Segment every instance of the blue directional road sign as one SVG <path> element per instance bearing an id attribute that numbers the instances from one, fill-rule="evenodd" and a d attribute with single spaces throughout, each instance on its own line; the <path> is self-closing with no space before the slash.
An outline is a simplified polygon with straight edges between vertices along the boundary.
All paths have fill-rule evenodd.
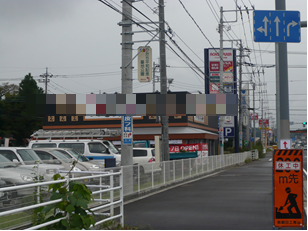
<path id="1" fill-rule="evenodd" d="M 123 140 L 123 144 L 131 145 L 132 143 L 132 116 L 124 116 L 124 125 Z"/>
<path id="2" fill-rule="evenodd" d="M 254 42 L 291 42 L 298 43 L 301 41 L 300 16 L 300 11 L 272 11 L 254 10 Z"/>

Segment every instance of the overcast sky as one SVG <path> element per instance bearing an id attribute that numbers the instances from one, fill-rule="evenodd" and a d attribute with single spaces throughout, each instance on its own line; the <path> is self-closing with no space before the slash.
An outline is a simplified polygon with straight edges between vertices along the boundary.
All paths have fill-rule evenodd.
<path id="1" fill-rule="evenodd" d="M 48 72 L 54 76 L 48 85 L 48 93 L 66 93 L 70 94 L 81 93 L 110 93 L 121 92 L 121 27 L 117 24 L 123 19 L 121 15 L 100 2 L 95 0 L 0 0 L 0 78 L 0 84 L 7 82 L 18 84 L 26 74 L 31 73 L 37 80 L 48 68 Z M 219 47 L 219 35 L 217 31 L 220 5 L 225 10 L 235 10 L 235 0 L 180 0 L 184 5 L 204 34 L 204 36 L 184 9 L 179 0 L 167 0 L 165 4 L 165 20 L 173 31 L 173 38 L 181 48 L 200 68 L 204 71 L 204 48 Z M 302 122 L 307 120 L 307 28 L 301 28 L 301 43 L 288 44 L 290 120 L 298 124 L 292 125 L 291 129 L 302 128 Z M 238 22 L 226 24 L 230 30 L 224 34 L 224 39 L 242 39 L 244 47 L 251 49 L 250 60 L 246 57 L 245 61 L 260 65 L 266 65 L 275 64 L 274 43 L 254 43 L 253 38 L 253 13 L 249 10 L 249 17 L 244 10 L 241 16 L 238 12 Z M 202 74 L 198 75 L 193 71 L 171 50 L 167 48 L 167 77 L 174 79 L 170 91 L 188 91 L 195 94 L 199 91 L 204 92 L 204 82 Z M 254 81 L 268 84 L 260 90 L 267 91 L 266 112 L 275 117 L 275 68 L 264 68 L 265 73 L 253 76 Z M 251 9 L 254 5 L 256 10 L 275 10 L 275 0 L 238 0 L 238 7 Z M 158 0 L 145 0 L 132 4 L 138 9 L 154 21 L 159 21 L 156 13 Z M 298 10 L 301 14 L 301 21 L 307 21 L 307 0 L 286 0 L 288 10 Z M 134 60 L 133 83 L 133 92 L 151 92 L 153 88 L 153 83 L 139 83 L 137 79 L 137 60 Z M 159 63 L 159 51 L 158 42 L 152 42 L 153 61 Z M 132 39 L 135 41 L 152 39 L 147 33 L 136 33 Z M 139 13 L 133 10 L 133 15 L 137 21 L 149 21 Z M 225 20 L 235 21 L 235 12 L 225 13 Z M 116 8 L 121 9 L 121 0 L 107 0 Z M 134 43 L 134 56 L 139 46 L 145 45 L 145 43 Z M 235 43 L 225 42 L 224 47 L 236 47 Z M 172 48 L 183 57 L 179 50 L 167 39 Z M 251 75 L 245 73 L 243 81 L 250 80 Z M 244 72 L 251 72 L 251 67 L 243 67 Z M 134 25 L 133 31 L 143 30 Z M 157 82 L 155 87 L 158 91 L 161 87 Z M 45 89 L 43 82 L 38 84 Z M 260 107 L 258 100 L 255 108 Z M 260 100 L 258 94 L 255 99 Z"/>

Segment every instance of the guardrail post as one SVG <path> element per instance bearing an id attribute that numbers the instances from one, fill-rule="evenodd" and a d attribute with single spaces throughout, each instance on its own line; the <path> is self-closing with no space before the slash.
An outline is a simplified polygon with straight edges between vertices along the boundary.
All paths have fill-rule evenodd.
<path id="1" fill-rule="evenodd" d="M 99 177 L 99 185 L 102 186 L 102 177 Z M 102 199 L 102 194 L 100 191 L 99 197 L 100 195 L 100 199 L 101 201 Z M 100 201 L 100 205 L 101 204 L 103 203 Z M 101 192 L 101 187 L 100 190 Z"/>
<path id="2" fill-rule="evenodd" d="M 165 174 L 166 176 L 165 167 L 165 160 L 163 163 L 163 176 L 164 186 L 166 182 L 165 181 Z"/>
<path id="3" fill-rule="evenodd" d="M 68 192 L 69 190 L 69 186 L 70 180 L 69 176 L 70 175 L 66 176 L 67 184 L 66 188 Z M 69 217 L 69 213 L 67 213 L 66 218 L 67 216 L 67 220 L 69 220 L 70 216 Z M 58 211 L 57 210 L 57 212 L 58 212 Z"/>
<path id="4" fill-rule="evenodd" d="M 182 158 L 181 162 L 182 161 L 181 167 L 182 165 L 181 169 L 182 167 L 182 180 L 184 177 L 184 163 Z"/>
<path id="5" fill-rule="evenodd" d="M 189 168 L 190 178 L 191 176 L 191 158 L 189 158 Z"/>
<path id="6" fill-rule="evenodd" d="M 198 175 L 198 158 L 195 159 L 196 165 L 196 175 Z M 200 160 L 200 159 L 199 158 L 199 160 Z"/>
<path id="7" fill-rule="evenodd" d="M 113 179 L 114 181 L 113 175 L 110 175 L 110 188 L 112 189 L 114 188 L 114 184 Z M 110 193 L 110 203 L 113 203 L 114 199 L 114 190 L 111 190 Z M 112 217 L 114 214 L 114 207 L 113 204 L 110 208 L 110 213 Z M 110 173 L 113 173 L 113 170 L 111 170 Z"/>
<path id="8" fill-rule="evenodd" d="M 152 164 L 152 188 L 154 188 L 154 174 L 153 161 Z"/>
<path id="9" fill-rule="evenodd" d="M 175 183 L 175 160 L 173 160 L 173 179 Z"/>
<path id="10" fill-rule="evenodd" d="M 204 160 L 203 155 L 201 152 L 201 169 L 202 173 L 204 172 L 203 161 L 204 163 L 203 158 Z"/>
<path id="11" fill-rule="evenodd" d="M 40 182 L 39 167 L 39 162 L 35 162 L 37 163 L 37 169 L 36 173 L 37 177 L 37 182 Z M 40 186 L 38 186 L 37 189 L 37 202 L 39 205 L 40 201 Z"/>
<path id="12" fill-rule="evenodd" d="M 137 168 L 137 174 L 138 188 L 138 192 L 140 192 L 140 166 L 138 163 Z"/>
<path id="13" fill-rule="evenodd" d="M 123 193 L 123 166 L 121 166 L 120 182 L 120 188 L 121 186 L 120 193 L 120 202 L 121 200 L 120 207 L 120 215 L 121 213 L 120 222 L 121 226 L 124 227 L 124 208 Z"/>

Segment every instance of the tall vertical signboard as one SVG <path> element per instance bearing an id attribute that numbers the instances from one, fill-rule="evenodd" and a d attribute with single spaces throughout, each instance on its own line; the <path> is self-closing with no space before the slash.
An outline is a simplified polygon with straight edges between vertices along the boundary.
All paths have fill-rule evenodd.
<path id="1" fill-rule="evenodd" d="M 145 46 L 147 47 L 139 47 L 138 50 L 139 54 L 138 55 L 138 78 L 139 82 L 150 82 L 152 79 L 152 51 L 151 47 Z"/>
<path id="2" fill-rule="evenodd" d="M 218 94 L 220 89 L 220 59 L 219 48 L 215 49 L 208 49 L 208 61 L 209 79 L 210 77 L 209 84 L 209 94 Z M 222 80 L 223 84 L 222 88 L 224 93 L 234 94 L 235 87 L 234 84 L 234 64 L 235 62 L 233 53 L 233 49 L 223 49 L 223 73 Z M 234 116 L 229 116 L 224 118 L 223 131 L 223 137 L 226 138 L 232 138 L 235 136 L 234 121 Z"/>
<path id="3" fill-rule="evenodd" d="M 130 145 L 132 145 L 133 131 L 132 122 L 132 118 L 134 117 L 130 116 L 124 116 L 124 125 L 123 140 L 123 144 Z"/>
<path id="4" fill-rule="evenodd" d="M 278 149 L 274 151 L 273 158 L 273 227 L 279 227 L 277 228 L 288 227 L 304 227 L 304 213 L 303 172 L 303 149 Z"/>

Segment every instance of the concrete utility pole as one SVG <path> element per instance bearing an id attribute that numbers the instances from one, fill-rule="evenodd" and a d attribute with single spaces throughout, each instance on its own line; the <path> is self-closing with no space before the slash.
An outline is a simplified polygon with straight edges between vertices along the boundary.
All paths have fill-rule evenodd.
<path id="1" fill-rule="evenodd" d="M 219 93 L 222 94 L 223 94 L 223 7 L 221 7 L 220 10 L 220 22 L 219 26 L 220 40 L 220 80 Z M 220 154 L 223 155 L 224 153 L 224 141 L 223 126 L 224 118 L 223 116 L 219 116 L 219 136 L 220 150 Z"/>
<path id="2" fill-rule="evenodd" d="M 45 94 L 47 94 L 47 85 L 49 81 L 50 83 L 50 79 L 48 79 L 54 76 L 52 74 L 48 74 L 48 68 L 46 68 L 46 73 L 45 73 L 39 76 L 43 78 L 44 79 L 41 79 L 37 80 L 41 83 L 45 83 Z"/>
<path id="3" fill-rule="evenodd" d="M 159 0 L 159 34 L 160 56 L 160 78 L 161 94 L 167 94 L 167 83 L 166 64 L 166 58 L 165 37 L 165 30 L 164 9 L 164 0 Z M 162 116 L 161 118 L 162 132 L 162 160 L 165 161 L 169 161 L 169 138 L 168 121 L 168 117 L 166 116 Z"/>
<path id="4" fill-rule="evenodd" d="M 288 76 L 287 43 L 275 43 L 276 75 L 276 108 L 277 130 L 277 140 L 278 150 L 280 147 L 280 140 L 285 139 L 290 140 L 290 135 L 289 112 L 289 99 L 288 80 Z M 275 10 L 286 10 L 285 0 L 275 0 Z"/>
<path id="5" fill-rule="evenodd" d="M 154 61 L 153 63 L 153 79 L 152 77 L 153 85 L 153 94 L 155 91 L 155 83 L 159 81 L 157 80 L 156 82 L 156 77 L 155 72 L 156 74 L 156 68 L 160 66 L 157 64 L 156 65 Z"/>
<path id="6" fill-rule="evenodd" d="M 254 147 L 256 144 L 256 135 L 255 120 L 255 83 L 252 83 L 253 87 L 253 120 L 254 134 Z"/>
<path id="7" fill-rule="evenodd" d="M 239 74 L 239 126 L 239 147 L 242 148 L 243 146 L 243 139 L 242 122 L 243 118 L 242 107 L 242 65 L 243 51 L 242 42 L 240 39 L 240 47 L 239 49 L 240 53 L 240 57 Z"/>
<path id="8" fill-rule="evenodd" d="M 126 12 L 122 16 L 122 21 L 120 24 L 122 27 L 122 68 L 121 66 L 122 72 L 122 85 L 121 94 L 133 94 L 132 79 L 132 68 L 133 70 L 131 59 L 132 61 L 132 52 L 133 48 L 132 37 L 133 33 L 132 32 L 132 8 L 131 6 L 134 0 L 127 0 L 122 2 L 122 12 Z M 129 144 L 124 144 L 123 140 L 124 126 L 124 115 L 121 118 L 121 154 L 122 152 L 121 159 L 121 166 L 133 165 L 133 157 L 132 144 L 128 145 Z M 124 179 L 125 185 L 125 192 L 132 192 L 133 188 L 133 173 L 132 169 L 125 169 Z"/>

